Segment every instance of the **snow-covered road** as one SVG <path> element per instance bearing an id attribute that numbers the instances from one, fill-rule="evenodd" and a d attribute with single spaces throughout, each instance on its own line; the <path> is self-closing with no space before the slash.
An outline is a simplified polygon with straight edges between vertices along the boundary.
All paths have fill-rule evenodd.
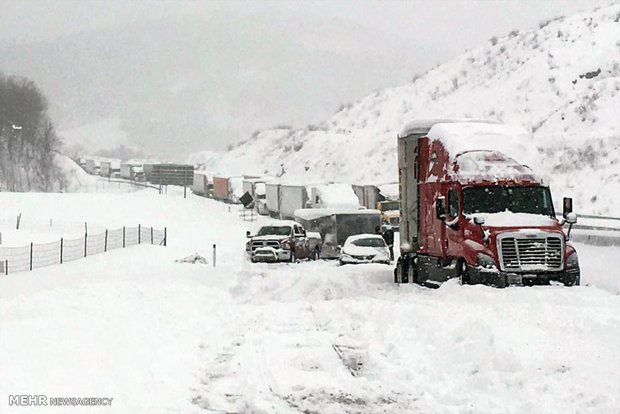
<path id="1" fill-rule="evenodd" d="M 7 217 L 19 212 L 26 216 L 93 222 L 104 227 L 138 223 L 169 227 L 169 247 L 138 246 L 52 267 L 0 278 L 0 412 L 169 413 L 215 412 L 262 413 L 409 413 L 413 412 L 472 413 L 604 413 L 617 412 L 620 399 L 620 249 L 578 245 L 585 286 L 570 288 L 558 286 L 498 289 L 449 283 L 434 291 L 414 285 L 393 285 L 391 267 L 379 265 L 337 267 L 335 262 L 307 262 L 296 264 L 251 264 L 243 258 L 244 230 L 254 228 L 239 220 L 235 209 L 211 200 L 145 191 L 134 194 L 2 194 L 2 205 Z M 51 397 L 113 397 L 111 407 L 14 407 L 7 404 L 10 394 L 42 394 Z M 180 264 L 173 261 L 198 251 L 211 261 L 211 244 L 218 244 L 217 266 Z"/>

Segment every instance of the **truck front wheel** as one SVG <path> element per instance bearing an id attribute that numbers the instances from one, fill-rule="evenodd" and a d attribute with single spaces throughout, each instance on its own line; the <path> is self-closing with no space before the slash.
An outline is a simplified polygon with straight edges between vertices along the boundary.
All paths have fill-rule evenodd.
<path id="1" fill-rule="evenodd" d="M 471 281 L 467 264 L 464 260 L 460 260 L 458 266 L 458 274 L 459 280 L 461 285 L 467 285 L 471 284 Z"/>
<path id="2" fill-rule="evenodd" d="M 579 286 L 580 284 L 580 275 L 578 275 L 571 278 L 565 277 L 562 282 L 563 282 L 564 285 L 569 287 L 572 286 Z"/>

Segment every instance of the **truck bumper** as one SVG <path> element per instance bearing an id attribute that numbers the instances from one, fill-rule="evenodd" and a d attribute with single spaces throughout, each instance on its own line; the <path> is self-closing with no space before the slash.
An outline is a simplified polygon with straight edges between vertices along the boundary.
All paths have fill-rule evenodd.
<path id="1" fill-rule="evenodd" d="M 251 255 L 251 262 L 270 262 L 289 261 L 291 257 L 291 251 L 289 250 L 278 249 L 268 248 L 257 248 Z"/>
<path id="2" fill-rule="evenodd" d="M 572 268 L 557 272 L 521 273 L 507 272 L 487 269 L 475 266 L 469 268 L 470 281 L 474 284 L 479 283 L 500 287 L 504 287 L 512 285 L 522 286 L 541 285 L 548 284 L 553 281 L 562 283 L 567 286 L 580 285 L 580 268 Z"/>

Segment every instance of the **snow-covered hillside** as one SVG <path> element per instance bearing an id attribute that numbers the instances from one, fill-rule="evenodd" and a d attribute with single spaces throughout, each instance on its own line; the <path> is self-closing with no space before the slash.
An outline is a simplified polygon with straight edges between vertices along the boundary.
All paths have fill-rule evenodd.
<path id="1" fill-rule="evenodd" d="M 414 119 L 427 118 L 468 117 L 494 120 L 526 127 L 532 132 L 532 145 L 538 150 L 540 163 L 531 167 L 548 178 L 557 203 L 564 196 L 574 196 L 577 211 L 585 213 L 616 214 L 620 189 L 620 119 L 617 112 L 620 104 L 620 4 L 607 7 L 548 22 L 535 31 L 524 33 L 513 31 L 504 38 L 491 40 L 486 44 L 428 72 L 409 84 L 376 92 L 342 109 L 324 123 L 297 130 L 284 128 L 260 131 L 240 145 L 215 160 L 211 154 L 204 160 L 208 169 L 236 174 L 245 173 L 277 174 L 284 170 L 286 178 L 315 182 L 319 180 L 372 183 L 388 182 L 397 180 L 396 156 L 396 136 L 403 125 Z"/>

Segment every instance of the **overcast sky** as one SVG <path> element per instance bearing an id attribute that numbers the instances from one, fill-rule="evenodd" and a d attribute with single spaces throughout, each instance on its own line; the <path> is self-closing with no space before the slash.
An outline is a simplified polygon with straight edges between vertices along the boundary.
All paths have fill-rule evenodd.
<path id="1" fill-rule="evenodd" d="M 29 76 L 43 89 L 48 98 L 56 125 L 62 130 L 119 116 L 129 137 L 168 149 L 173 145 L 184 151 L 224 147 L 229 143 L 243 139 L 254 130 L 285 124 L 301 127 L 324 120 L 342 104 L 359 99 L 375 90 L 408 82 L 413 77 L 470 49 L 484 45 L 491 37 L 507 35 L 513 29 L 524 31 L 536 28 L 541 21 L 609 4 L 609 0 L 499 0 L 356 1 L 254 1 L 52 0 L 2 0 L 2 23 L 0 27 L 0 72 Z M 190 91 L 177 101 L 173 99 L 179 89 Z M 188 107 L 187 102 L 201 104 L 200 108 Z"/>
<path id="2" fill-rule="evenodd" d="M 345 15 L 358 20 L 362 23 L 398 33 L 430 33 L 453 37 L 454 45 L 471 47 L 492 36 L 505 34 L 514 27 L 533 28 L 540 20 L 561 15 L 569 15 L 581 10 L 613 3 L 609 0 L 456 0 L 395 1 L 295 1 L 291 0 L 275 1 L 256 1 L 246 2 L 181 0 L 173 1 L 155 0 L 2 0 L 3 19 L 0 28 L 0 40 L 9 42 L 41 40 L 88 30 L 177 15 L 200 13 L 208 13 L 214 9 L 229 8 L 261 8 L 272 9 L 275 13 L 279 9 L 305 9 L 322 12 L 327 16 Z"/>

